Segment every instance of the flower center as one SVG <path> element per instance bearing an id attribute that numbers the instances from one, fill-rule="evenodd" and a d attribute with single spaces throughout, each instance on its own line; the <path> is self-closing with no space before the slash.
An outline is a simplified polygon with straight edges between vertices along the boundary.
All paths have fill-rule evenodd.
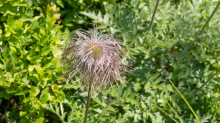
<path id="1" fill-rule="evenodd" d="M 94 59 L 99 59 L 102 55 L 102 50 L 99 44 L 94 44 L 92 50 L 92 55 Z"/>

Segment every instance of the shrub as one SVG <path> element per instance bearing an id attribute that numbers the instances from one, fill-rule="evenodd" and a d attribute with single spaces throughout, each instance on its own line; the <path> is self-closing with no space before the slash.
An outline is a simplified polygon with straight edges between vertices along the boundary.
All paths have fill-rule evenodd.
<path id="1" fill-rule="evenodd" d="M 60 86 L 61 81 L 60 77 L 62 73 L 62 67 L 56 67 L 60 65 L 57 58 L 61 58 L 61 51 L 58 50 L 58 46 L 61 46 L 63 42 L 58 39 L 63 34 L 60 30 L 62 27 L 57 21 L 59 17 L 54 4 L 47 5 L 44 12 L 40 13 L 37 9 L 30 8 L 29 1 L 15 1 L 7 0 L 3 2 L 0 2 L 1 20 L 4 26 L 0 31 L 3 33 L 1 38 L 0 45 L 3 49 L 0 55 L 0 111 L 5 118 L 5 119 L 12 120 L 7 122 L 20 121 L 21 123 L 30 122 L 45 122 L 44 116 L 45 108 L 41 107 L 49 101 L 63 102 L 65 98 L 65 95 Z"/>

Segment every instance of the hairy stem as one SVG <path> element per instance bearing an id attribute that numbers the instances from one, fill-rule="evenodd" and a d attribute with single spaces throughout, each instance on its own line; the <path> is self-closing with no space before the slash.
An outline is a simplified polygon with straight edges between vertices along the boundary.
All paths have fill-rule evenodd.
<path id="1" fill-rule="evenodd" d="M 160 0 L 157 0 L 157 1 L 154 12 L 152 16 L 151 22 L 149 27 L 148 32 L 150 32 L 152 26 L 155 16 L 159 3 Z"/>
<path id="2" fill-rule="evenodd" d="M 194 42 L 196 43 L 198 40 L 200 35 L 201 35 L 205 28 L 208 24 L 211 19 L 219 7 L 220 5 L 220 1 L 215 8 L 211 15 L 208 19 L 203 27 L 197 35 Z M 194 44 L 190 49 L 191 51 L 194 47 Z"/>
<path id="3" fill-rule="evenodd" d="M 207 84 L 213 77 L 219 73 L 220 69 L 217 71 L 215 71 L 217 72 L 213 74 L 202 86 L 193 93 L 193 96 L 195 96 L 199 90 L 201 90 L 205 84 Z"/>
<path id="4" fill-rule="evenodd" d="M 197 36 L 197 39 L 195 41 L 199 40 L 198 39 L 198 36 L 201 35 L 205 28 L 208 24 L 211 19 L 219 7 L 220 3 L 220 1 L 215 8 L 211 15 L 208 19 L 207 21 Z"/>
<path id="5" fill-rule="evenodd" d="M 87 122 L 88 111 L 90 103 L 91 92 L 92 82 L 91 80 L 89 84 L 89 89 L 87 98 L 87 102 L 85 115 L 84 122 L 85 123 Z"/>

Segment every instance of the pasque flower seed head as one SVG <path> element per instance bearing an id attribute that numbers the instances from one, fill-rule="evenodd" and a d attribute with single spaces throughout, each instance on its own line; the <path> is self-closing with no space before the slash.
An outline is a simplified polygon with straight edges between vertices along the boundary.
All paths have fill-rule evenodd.
<path id="1" fill-rule="evenodd" d="M 86 85 L 84 86 L 88 86 L 91 81 L 92 83 L 92 88 L 93 90 L 96 86 L 100 88 L 99 89 L 110 84 L 112 88 L 113 81 L 114 82 L 116 82 L 118 86 L 118 82 L 122 82 L 120 71 L 121 72 L 126 70 L 125 64 L 124 64 L 121 59 L 121 55 L 125 55 L 125 54 L 120 45 L 113 37 L 112 35 L 108 33 L 104 34 L 102 30 L 102 32 L 98 32 L 97 29 L 94 29 L 90 32 L 89 32 L 82 30 L 77 30 L 74 34 L 70 39 L 69 42 L 64 49 L 64 63 L 69 66 L 70 70 L 67 74 L 66 72 L 67 78 L 68 76 L 67 82 L 69 82 L 71 78 L 75 77 L 73 76 L 78 76 L 79 79 L 75 82 L 81 82 L 79 83 Z"/>

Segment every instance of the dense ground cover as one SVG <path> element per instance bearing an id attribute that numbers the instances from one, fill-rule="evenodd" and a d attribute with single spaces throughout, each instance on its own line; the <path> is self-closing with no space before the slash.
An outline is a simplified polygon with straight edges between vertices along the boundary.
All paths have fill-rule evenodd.
<path id="1" fill-rule="evenodd" d="M 218 74 L 220 65 L 219 59 L 220 47 L 219 26 L 220 28 L 220 10 L 218 7 L 209 22 L 208 20 L 218 4 L 217 0 L 192 0 L 174 1 L 164 0 L 159 3 L 151 29 L 149 29 L 155 7 L 157 1 L 151 0 L 124 0 L 118 1 L 90 0 L 86 1 L 70 0 L 25 0 L 0 0 L 0 46 L 3 50 L 0 54 L 0 122 L 16 122 L 25 123 L 34 122 L 38 123 L 47 122 L 83 122 L 85 110 L 87 91 L 79 91 L 81 85 L 78 83 L 73 84 L 73 80 L 77 79 L 77 75 L 67 85 L 63 74 L 68 71 L 59 61 L 62 57 L 62 46 L 69 41 L 67 37 L 73 31 L 77 29 L 82 29 L 91 30 L 93 25 L 85 22 L 93 23 L 97 22 L 99 27 L 98 31 L 105 30 L 113 34 L 116 40 L 123 42 L 126 46 L 123 47 L 130 60 L 123 60 L 127 63 L 132 65 L 129 69 L 133 74 L 126 73 L 123 77 L 125 83 L 118 87 L 116 84 L 111 88 L 104 89 L 98 93 L 94 92 L 92 95 L 88 118 L 88 122 L 114 122 L 118 123 L 131 122 L 143 123 L 147 122 L 160 123 L 183 122 L 187 123 L 202 122 L 218 123 L 220 119 L 220 87 Z M 185 99 L 192 108 L 191 110 L 185 101 Z M 200 90 L 199 88 L 205 83 L 206 83 Z"/>

